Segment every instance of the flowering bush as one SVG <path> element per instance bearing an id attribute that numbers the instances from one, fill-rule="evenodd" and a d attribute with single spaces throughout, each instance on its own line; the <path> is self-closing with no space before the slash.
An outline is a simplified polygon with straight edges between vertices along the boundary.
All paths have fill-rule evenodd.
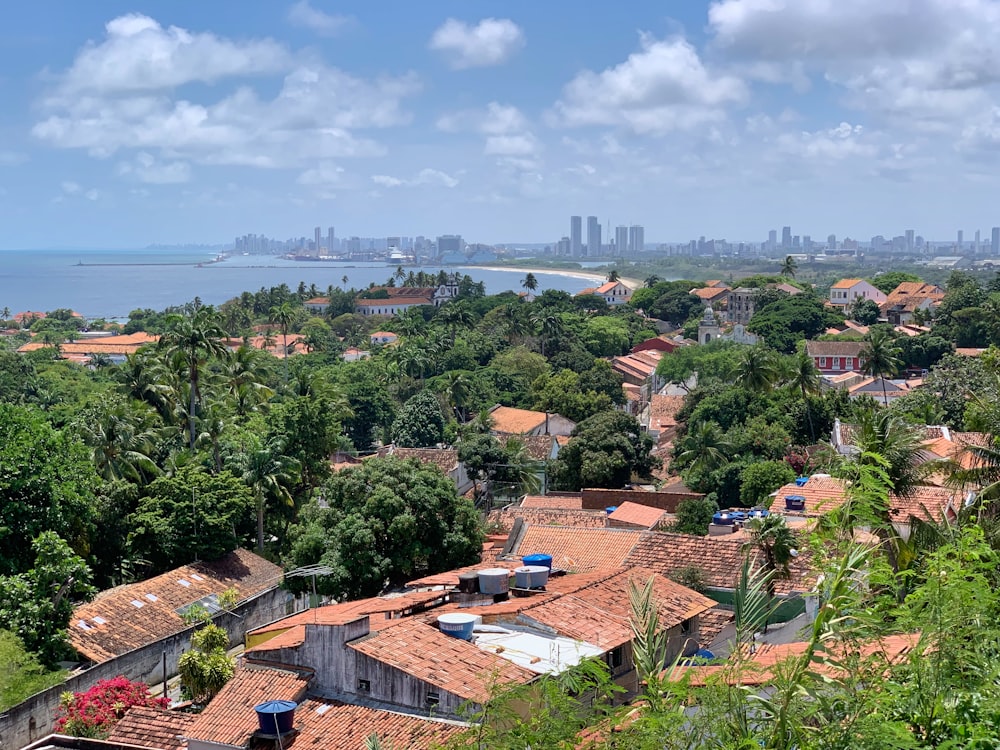
<path id="1" fill-rule="evenodd" d="M 166 708 L 170 702 L 168 698 L 155 698 L 150 695 L 148 686 L 140 682 L 132 682 L 122 675 L 114 678 L 100 681 L 85 692 L 62 693 L 55 726 L 56 731 L 73 736 L 102 739 L 107 737 L 115 723 L 134 705 Z"/>

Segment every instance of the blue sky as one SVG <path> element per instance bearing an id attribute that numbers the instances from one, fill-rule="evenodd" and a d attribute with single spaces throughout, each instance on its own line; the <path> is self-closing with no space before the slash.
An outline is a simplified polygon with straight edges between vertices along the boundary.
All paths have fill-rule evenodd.
<path id="1" fill-rule="evenodd" d="M 783 224 L 815 238 L 901 234 L 906 227 L 941 240 L 1000 224 L 996 195 L 1000 136 L 1000 3 L 989 0 L 671 0 L 620 3 L 532 2 L 188 2 L 39 2 L 0 9 L 0 248 L 137 246 L 152 242 L 223 242 L 248 231 L 283 237 L 311 234 L 312 227 L 335 225 L 339 236 L 460 233 L 473 242 L 552 242 L 568 232 L 569 214 L 598 215 L 604 224 L 644 223 L 647 241 L 684 241 L 699 236 L 758 241 Z"/>

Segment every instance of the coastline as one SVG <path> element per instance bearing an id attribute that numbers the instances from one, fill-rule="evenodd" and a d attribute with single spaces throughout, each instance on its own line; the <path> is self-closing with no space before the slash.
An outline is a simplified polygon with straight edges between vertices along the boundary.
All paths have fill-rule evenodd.
<path id="1" fill-rule="evenodd" d="M 583 280 L 604 282 L 607 278 L 606 274 L 602 273 L 574 269 L 570 270 L 541 267 L 520 267 L 485 265 L 460 266 L 471 271 L 477 269 L 493 271 L 531 273 L 536 274 L 555 274 Z M 643 281 L 621 275 L 620 280 L 634 290 L 643 286 Z"/>

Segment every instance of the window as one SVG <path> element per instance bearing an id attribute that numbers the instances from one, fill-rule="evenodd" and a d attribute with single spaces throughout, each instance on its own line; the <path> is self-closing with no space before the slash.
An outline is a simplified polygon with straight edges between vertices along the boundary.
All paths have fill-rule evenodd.
<path id="1" fill-rule="evenodd" d="M 371 688 L 370 681 L 366 679 L 359 679 L 357 688 L 359 692 L 370 692 Z"/>
<path id="2" fill-rule="evenodd" d="M 624 661 L 623 654 L 623 647 L 620 646 L 606 653 L 607 663 L 611 669 L 616 669 L 621 667 Z"/>
<path id="3" fill-rule="evenodd" d="M 439 705 L 440 701 L 440 697 L 439 693 L 433 692 L 427 692 L 425 702 L 429 706 L 435 706 Z"/>
<path id="4" fill-rule="evenodd" d="M 688 618 L 682 622 L 680 627 L 682 635 L 686 635 L 690 634 L 693 628 L 695 618 Z"/>
<path id="5" fill-rule="evenodd" d="M 827 365 L 827 358 L 825 357 L 820 357 L 819 360 L 819 367 L 824 369 Z"/>

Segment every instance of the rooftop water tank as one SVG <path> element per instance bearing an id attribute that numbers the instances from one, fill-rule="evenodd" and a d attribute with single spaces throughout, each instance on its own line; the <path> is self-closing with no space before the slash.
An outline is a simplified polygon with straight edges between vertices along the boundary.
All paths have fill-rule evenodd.
<path id="1" fill-rule="evenodd" d="M 260 734 L 268 736 L 281 736 L 294 730 L 294 715 L 297 704 L 291 701 L 283 700 L 271 700 L 253 706 L 258 718 Z"/>
<path id="2" fill-rule="evenodd" d="M 605 508 L 605 511 L 606 515 L 610 515 L 614 513 L 617 509 L 617 506 L 609 506 Z"/>
<path id="3" fill-rule="evenodd" d="M 551 570 L 553 557 L 547 554 L 530 554 L 532 555 L 522 556 L 522 562 L 527 566 L 543 566 Z"/>
<path id="4" fill-rule="evenodd" d="M 801 476 L 795 479 L 795 483 L 797 487 L 802 487 L 806 485 L 810 477 L 805 476 Z"/>
<path id="5" fill-rule="evenodd" d="M 801 511 L 805 511 L 806 497 L 799 495 L 787 495 L 785 498 L 785 502 L 786 510 Z"/>
<path id="6" fill-rule="evenodd" d="M 549 569 L 544 566 L 536 566 L 522 566 L 514 570 L 515 578 L 515 586 L 520 589 L 532 589 L 543 588 L 547 583 L 549 573 Z"/>
<path id="7" fill-rule="evenodd" d="M 769 514 L 769 510 L 765 508 L 752 508 L 747 514 L 748 519 L 759 519 L 767 517 Z"/>
<path id="8" fill-rule="evenodd" d="M 458 588 L 460 592 L 470 594 L 478 593 L 478 573 L 474 572 L 460 573 L 458 579 Z"/>
<path id="9" fill-rule="evenodd" d="M 734 524 L 736 520 L 731 512 L 727 511 L 718 511 L 713 516 L 712 523 L 717 525 L 730 526 Z"/>
<path id="10" fill-rule="evenodd" d="M 479 618 L 477 616 L 463 613 L 447 613 L 439 616 L 437 620 L 440 631 L 452 637 L 467 641 L 472 639 L 475 625 Z"/>
<path id="11" fill-rule="evenodd" d="M 503 568 L 493 568 L 478 571 L 479 585 L 479 590 L 482 594 L 491 595 L 503 594 L 509 592 L 509 581 L 510 575 L 509 571 Z"/>

